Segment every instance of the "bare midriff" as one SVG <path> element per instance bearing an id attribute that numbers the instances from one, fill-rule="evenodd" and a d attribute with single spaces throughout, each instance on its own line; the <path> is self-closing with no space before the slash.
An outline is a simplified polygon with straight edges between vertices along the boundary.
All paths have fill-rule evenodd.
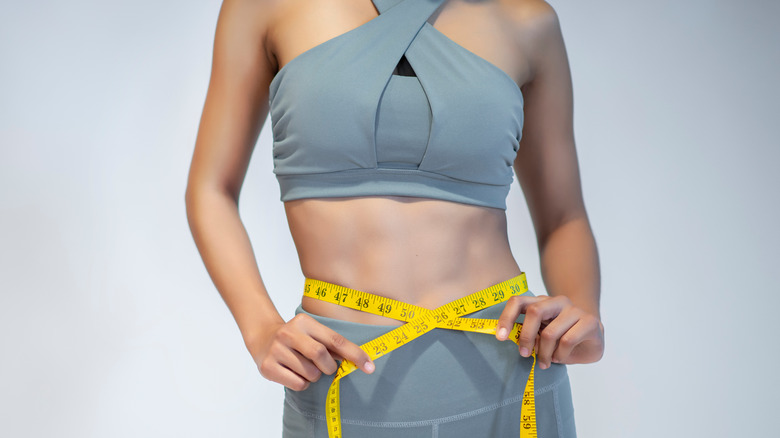
<path id="1" fill-rule="evenodd" d="M 505 210 L 432 199 L 396 196 L 371 196 L 365 197 L 301 199 L 285 202 L 285 211 L 304 275 L 309 278 L 325 281 L 432 309 L 520 274 L 521 270 L 513 257 L 509 246 Z M 399 325 L 403 322 L 302 296 L 302 308 L 310 313 L 332 318 L 368 324 Z"/>

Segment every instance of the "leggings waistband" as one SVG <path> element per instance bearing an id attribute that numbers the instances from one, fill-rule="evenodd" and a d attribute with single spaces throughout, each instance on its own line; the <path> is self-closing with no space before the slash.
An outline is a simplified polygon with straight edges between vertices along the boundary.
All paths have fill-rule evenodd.
<path id="1" fill-rule="evenodd" d="M 520 401 L 532 364 L 532 359 L 520 356 L 516 344 L 510 341 L 498 341 L 494 335 L 466 332 L 437 328 L 375 361 L 376 371 L 369 375 L 356 370 L 341 381 L 342 418 L 345 423 L 352 421 L 426 421 L 494 408 Z M 314 314 L 305 310 L 299 304 L 294 313 L 304 313 L 358 345 L 363 344 L 399 327 L 395 325 L 379 325 L 354 322 Z M 333 375 L 323 375 L 305 391 L 286 390 L 286 401 L 299 412 L 309 416 L 324 416 L 324 403 Z M 536 375 L 536 392 L 543 393 L 567 378 L 565 365 L 553 364 L 555 366 Z M 467 318 L 497 319 L 503 311 L 504 305 L 493 305 L 463 316 Z M 516 321 L 522 322 L 523 314 Z M 419 394 L 430 394 L 424 398 Z"/>

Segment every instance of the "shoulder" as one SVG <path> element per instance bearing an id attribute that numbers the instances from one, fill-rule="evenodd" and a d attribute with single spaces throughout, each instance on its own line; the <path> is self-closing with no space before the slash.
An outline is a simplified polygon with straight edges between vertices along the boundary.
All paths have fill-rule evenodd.
<path id="1" fill-rule="evenodd" d="M 526 29 L 532 31 L 538 31 L 551 26 L 557 26 L 558 19 L 556 10 L 546 0 L 499 0 L 499 8 L 503 16 L 512 25 L 519 29 Z"/>
<path id="2" fill-rule="evenodd" d="M 237 18 L 241 17 L 248 23 L 253 23 L 257 26 L 265 26 L 271 24 L 278 10 L 296 0 L 222 0 L 220 12 Z"/>
<path id="3" fill-rule="evenodd" d="M 280 9 L 292 0 L 223 0 L 221 4 L 217 26 L 217 37 L 226 40 L 224 46 L 247 54 L 253 51 L 257 54 L 264 52 L 265 63 L 274 64 L 272 52 L 267 40 Z"/>
<path id="4" fill-rule="evenodd" d="M 541 39 L 548 38 L 551 34 L 560 33 L 560 25 L 557 12 L 549 3 L 544 0 L 499 0 L 500 11 L 506 25 L 517 39 L 521 41 L 525 41 L 530 43 L 537 42 Z"/>
<path id="5" fill-rule="evenodd" d="M 506 26 L 516 45 L 526 55 L 532 71 L 536 71 L 540 63 L 553 52 L 559 52 L 563 50 L 561 25 L 556 10 L 546 0 L 499 0 L 502 18 L 505 22 L 501 23 Z"/>

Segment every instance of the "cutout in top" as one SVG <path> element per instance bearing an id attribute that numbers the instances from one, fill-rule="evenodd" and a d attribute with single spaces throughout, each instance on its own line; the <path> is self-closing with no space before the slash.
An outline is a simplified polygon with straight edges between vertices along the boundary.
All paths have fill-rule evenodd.
<path id="1" fill-rule="evenodd" d="M 416 75 L 405 55 L 403 55 L 396 66 L 393 72 L 393 75 L 408 76 L 416 76 Z"/>

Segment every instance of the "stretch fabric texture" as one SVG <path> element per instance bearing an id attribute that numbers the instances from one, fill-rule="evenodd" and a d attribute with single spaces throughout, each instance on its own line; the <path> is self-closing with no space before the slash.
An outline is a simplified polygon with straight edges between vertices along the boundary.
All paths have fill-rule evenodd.
<path id="1" fill-rule="evenodd" d="M 283 201 L 305 198 L 381 195 L 415 196 L 504 209 L 514 174 L 512 166 L 518 150 L 524 121 L 524 97 L 516 82 L 501 68 L 457 43 L 431 24 L 430 18 L 447 0 L 371 0 L 379 15 L 359 26 L 306 50 L 283 65 L 269 84 L 269 102 L 273 139 L 273 164 Z"/>
<path id="2" fill-rule="evenodd" d="M 376 369 L 371 375 L 357 370 L 341 380 L 341 420 L 344 438 L 516 438 L 520 427 L 520 412 L 524 389 L 533 360 L 519 355 L 516 344 L 510 341 L 499 341 L 492 335 L 435 328 L 430 332 L 375 361 Z M 538 436 L 542 438 L 576 438 L 573 406 L 567 368 L 562 364 L 553 364 L 547 370 L 535 369 L 535 393 Z M 283 438 L 328 438 L 325 411 L 325 401 L 333 376 L 324 374 L 304 391 L 295 391 L 285 388 L 283 423 Z M 371 325 L 329 318 L 307 312 L 299 305 L 295 313 L 305 313 L 359 345 L 398 327 L 389 325 Z M 498 318 L 504 306 L 494 305 L 465 316 L 473 318 Z M 517 322 L 523 322 L 522 314 Z"/>

